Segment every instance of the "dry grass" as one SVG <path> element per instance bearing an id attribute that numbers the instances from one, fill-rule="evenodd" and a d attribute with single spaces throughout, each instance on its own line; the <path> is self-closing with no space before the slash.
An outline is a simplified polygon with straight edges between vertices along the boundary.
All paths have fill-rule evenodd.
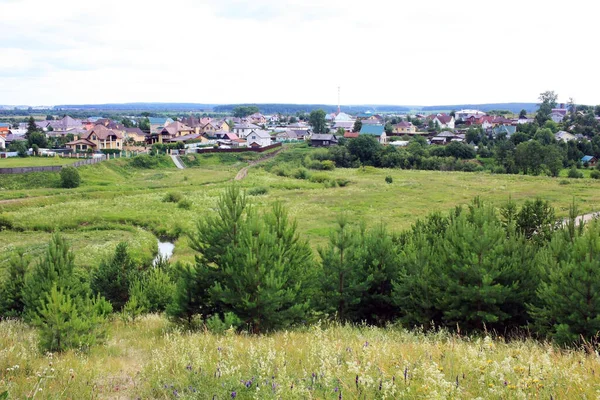
<path id="1" fill-rule="evenodd" d="M 36 350 L 36 337 L 33 331 L 21 323 L 7 321 L 0 323 L 0 392 L 8 390 L 12 398 L 25 398 L 35 393 L 37 398 L 149 398 L 230 399 L 234 391 L 237 399 L 339 399 L 372 399 L 397 398 L 420 399 L 462 399 L 485 398 L 499 399 L 542 398 L 568 399 L 597 398 L 599 356 L 581 351 L 566 351 L 530 340 L 506 342 L 500 339 L 459 337 L 445 332 L 428 333 L 410 332 L 401 329 L 339 326 L 322 327 L 316 326 L 262 336 L 229 333 L 221 336 L 205 332 L 188 333 L 177 330 L 162 317 L 150 315 L 130 326 L 116 320 L 111 323 L 111 337 L 106 344 L 93 348 L 90 353 L 67 352 L 63 354 L 43 355 Z"/>

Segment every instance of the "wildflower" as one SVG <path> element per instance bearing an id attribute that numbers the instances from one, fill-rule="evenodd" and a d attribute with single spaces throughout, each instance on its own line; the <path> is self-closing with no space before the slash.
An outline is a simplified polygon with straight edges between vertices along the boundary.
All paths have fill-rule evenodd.
<path id="1" fill-rule="evenodd" d="M 339 389 L 337 388 L 339 387 L 335 387 L 334 389 L 334 393 L 335 391 L 337 393 Z"/>
<path id="2" fill-rule="evenodd" d="M 179 397 L 178 391 L 175 389 L 173 392 L 173 394 L 175 397 Z"/>
<path id="3" fill-rule="evenodd" d="M 359 382 L 359 377 L 360 376 L 356 375 L 355 382 L 357 388 L 358 388 Z"/>
<path id="4" fill-rule="evenodd" d="M 232 399 L 236 398 L 237 394 L 234 390 L 232 393 L 231 391 L 231 397 Z"/>
<path id="5" fill-rule="evenodd" d="M 191 371 L 192 369 L 192 365 L 190 364 L 189 363 L 186 367 L 187 370 Z"/>
<path id="6" fill-rule="evenodd" d="M 366 341 L 363 347 L 366 347 L 364 348 L 368 347 L 369 343 L 370 342 Z"/>

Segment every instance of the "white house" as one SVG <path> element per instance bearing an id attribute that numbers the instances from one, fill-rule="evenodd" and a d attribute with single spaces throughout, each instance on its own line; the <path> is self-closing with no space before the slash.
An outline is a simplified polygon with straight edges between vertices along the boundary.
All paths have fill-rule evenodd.
<path id="1" fill-rule="evenodd" d="M 246 138 L 252 131 L 256 130 L 260 130 L 260 127 L 254 124 L 246 123 L 242 123 L 240 124 L 235 124 L 233 128 L 233 133 L 237 134 L 239 138 Z"/>
<path id="2" fill-rule="evenodd" d="M 268 131 L 258 129 L 250 132 L 246 137 L 248 147 L 265 147 L 271 145 L 271 136 Z"/>
<path id="3" fill-rule="evenodd" d="M 486 113 L 482 111 L 473 109 L 464 109 L 459 111 L 455 112 L 455 116 L 457 120 L 465 120 L 470 117 L 473 116 L 476 118 L 487 115 L 486 114 Z"/>
<path id="4" fill-rule="evenodd" d="M 6 138 L 2 135 L 0 135 L 0 149 L 6 149 Z"/>

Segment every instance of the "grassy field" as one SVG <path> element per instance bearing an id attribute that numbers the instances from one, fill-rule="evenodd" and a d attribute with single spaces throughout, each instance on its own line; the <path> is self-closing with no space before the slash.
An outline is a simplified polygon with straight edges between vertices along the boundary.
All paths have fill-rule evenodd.
<path id="1" fill-rule="evenodd" d="M 180 331 L 160 316 L 151 315 L 128 325 L 116 318 L 110 325 L 108 342 L 87 352 L 70 351 L 62 354 L 42 354 L 38 351 L 35 331 L 20 322 L 8 321 L 0 322 L 0 393 L 7 390 L 12 398 L 92 398 L 133 399 L 137 398 L 238 399 L 484 399 L 587 399 L 596 398 L 600 383 L 598 357 L 594 352 L 568 351 L 530 340 L 519 340 L 508 343 L 501 339 L 462 337 L 444 332 L 418 333 L 395 328 L 350 327 L 340 326 L 299 328 L 295 330 L 260 336 L 229 333 L 217 335 L 206 332 L 191 333 Z"/>
<path id="2" fill-rule="evenodd" d="M 123 238 L 145 246 L 150 240 L 142 231 L 176 240 L 174 260 L 193 260 L 193 253 L 187 245 L 186 233 L 194 228 L 196 221 L 215 206 L 220 193 L 246 163 L 228 155 L 204 155 L 189 164 L 198 165 L 181 171 L 167 163 L 159 169 L 137 169 L 126 166 L 127 160 L 113 160 L 79 169 L 83 184 L 75 189 L 58 188 L 58 174 L 46 173 L 30 174 L 28 179 L 14 175 L 0 177 L 0 213 L 12 222 L 14 230 L 0 232 L 0 255 L 19 246 L 35 255 L 46 242 L 50 232 L 67 232 L 82 263 L 93 258 L 83 253 L 87 245 L 94 247 L 101 242 L 107 251 Z M 267 207 L 277 201 L 284 203 L 297 222 L 300 230 L 315 248 L 325 243 L 339 213 L 347 212 L 352 220 L 365 220 L 369 225 L 383 223 L 392 231 L 407 228 L 417 219 L 433 211 L 447 212 L 455 206 L 467 204 L 475 195 L 500 206 L 510 197 L 518 203 L 537 197 L 551 201 L 559 216 L 566 216 L 570 205 L 574 199 L 582 213 L 600 210 L 600 181 L 589 179 L 573 179 L 477 173 L 377 169 L 373 168 L 343 169 L 318 173 L 329 178 L 350 181 L 346 187 L 333 187 L 320 183 L 278 176 L 258 166 L 251 168 L 247 178 L 238 183 L 245 189 L 264 187 L 268 194 L 249 197 L 254 205 Z M 177 192 L 192 203 L 191 209 L 180 209 L 177 204 L 164 202 L 164 196 L 170 192 Z M 136 250 L 140 258 L 147 258 L 155 248 Z M 384 182 L 387 175 L 393 178 L 392 185 Z"/>
<path id="3" fill-rule="evenodd" d="M 47 157 L 12 157 L 8 158 L 0 158 L 0 168 L 30 167 L 47 166 L 66 165 L 71 164 L 79 160 L 75 158 Z"/>

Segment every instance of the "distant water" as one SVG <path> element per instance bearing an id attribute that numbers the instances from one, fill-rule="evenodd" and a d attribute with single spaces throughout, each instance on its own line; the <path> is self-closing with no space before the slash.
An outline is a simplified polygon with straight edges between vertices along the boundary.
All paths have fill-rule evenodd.
<path id="1" fill-rule="evenodd" d="M 157 264 L 156 263 L 161 257 L 165 259 L 169 259 L 172 257 L 175 245 L 173 243 L 169 242 L 161 242 L 159 239 L 158 244 L 158 252 L 157 256 L 154 260 L 153 264 Z"/>

